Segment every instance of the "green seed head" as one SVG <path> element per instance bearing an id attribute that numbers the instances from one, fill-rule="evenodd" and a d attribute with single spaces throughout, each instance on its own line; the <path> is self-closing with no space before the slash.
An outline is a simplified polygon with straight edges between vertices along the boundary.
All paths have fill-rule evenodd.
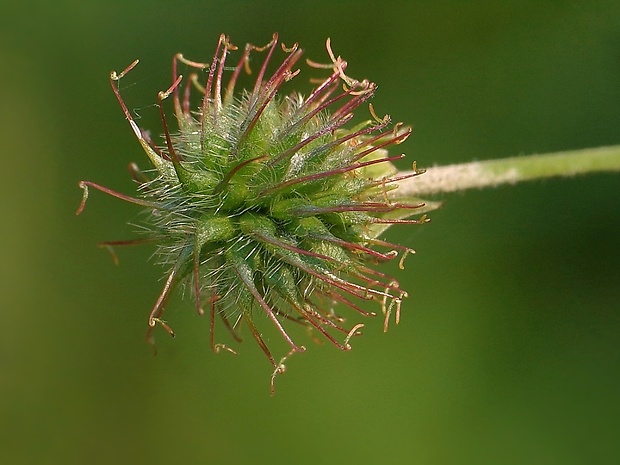
<path id="1" fill-rule="evenodd" d="M 279 50 L 277 36 L 263 48 L 247 44 L 233 68 L 227 66 L 228 55 L 238 49 L 222 34 L 211 64 L 196 63 L 178 55 L 173 58 L 173 84 L 167 91 L 158 93 L 165 143 L 160 148 L 136 125 L 119 92 L 118 81 L 137 64 L 137 60 L 120 74 L 111 73 L 112 88 L 136 136 L 155 169 L 143 173 L 133 164 L 130 169 L 139 186 L 139 197 L 129 197 L 88 181 L 81 181 L 85 196 L 78 212 L 82 210 L 90 186 L 149 209 L 147 240 L 107 243 L 103 245 L 131 244 L 148 241 L 157 243 L 159 257 L 168 269 L 166 283 L 149 317 L 149 341 L 157 322 L 173 334 L 161 317 L 172 289 L 183 283 L 191 285 L 199 314 L 207 306 L 211 316 L 211 342 L 214 350 L 231 348 L 214 342 L 214 321 L 219 318 L 237 340 L 237 327 L 244 322 L 274 367 L 274 375 L 283 371 L 285 366 L 274 358 L 261 336 L 261 314 L 270 319 L 290 347 L 289 355 L 306 349 L 293 341 L 285 329 L 296 322 L 318 332 L 341 349 L 349 350 L 349 338 L 359 333 L 360 324 L 346 325 L 336 308 L 341 306 L 364 316 L 375 315 L 359 307 L 359 301 L 376 301 L 383 314 L 385 329 L 393 312 L 398 320 L 401 302 L 406 295 L 395 279 L 375 269 L 376 264 L 401 257 L 400 265 L 409 248 L 379 240 L 379 236 L 391 223 L 423 224 L 427 218 L 405 219 L 414 214 L 426 211 L 423 203 L 395 201 L 391 195 L 401 177 L 390 162 L 402 156 L 388 156 L 386 147 L 404 142 L 411 130 L 399 124 L 390 127 L 389 117 L 378 118 L 370 106 L 371 119 L 346 130 L 355 109 L 372 98 L 377 86 L 371 82 L 354 80 L 345 74 L 347 63 L 333 54 L 328 40 L 327 49 L 332 62 L 325 66 L 308 61 L 310 67 L 328 70 L 328 74 L 308 96 L 279 94 L 282 84 L 299 74 L 295 67 L 303 52 L 297 45 Z M 235 86 L 241 71 L 249 71 L 250 54 L 262 52 L 265 56 L 251 89 L 237 93 Z M 170 132 L 164 112 L 163 101 L 171 96 L 179 131 Z M 176 73 L 179 62 L 195 71 L 185 82 Z M 269 64 L 282 52 L 285 57 L 273 73 L 268 73 Z M 191 93 L 201 93 L 200 106 L 192 108 Z"/>

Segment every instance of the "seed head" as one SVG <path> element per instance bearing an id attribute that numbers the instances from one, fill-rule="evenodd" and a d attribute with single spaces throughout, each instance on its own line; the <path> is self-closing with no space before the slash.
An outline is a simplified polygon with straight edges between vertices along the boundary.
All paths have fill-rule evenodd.
<path id="1" fill-rule="evenodd" d="M 306 98 L 298 93 L 280 95 L 281 86 L 300 72 L 293 69 L 303 53 L 296 43 L 290 49 L 282 45 L 283 60 L 271 75 L 267 68 L 279 50 L 276 34 L 264 48 L 247 44 L 233 69 L 227 66 L 227 57 L 238 48 L 221 34 L 211 64 L 190 61 L 180 54 L 173 58 L 172 86 L 158 95 L 165 144 L 160 147 L 135 122 L 121 96 L 118 81 L 137 64 L 137 60 L 119 74 L 112 72 L 109 80 L 123 112 L 154 169 L 141 171 L 132 163 L 129 170 L 138 185 L 139 197 L 130 197 L 86 180 L 79 184 L 85 191 L 78 213 L 82 211 L 91 187 L 148 209 L 147 236 L 136 240 L 101 243 L 106 247 L 154 242 L 160 260 L 168 270 L 165 285 L 148 318 L 148 341 L 158 323 L 173 336 L 174 332 L 161 317 L 172 290 L 183 283 L 191 287 L 199 315 L 207 306 L 210 313 L 210 338 L 213 351 L 233 349 L 214 341 L 215 320 L 219 318 L 235 339 L 240 340 L 237 330 L 243 321 L 274 367 L 273 378 L 285 369 L 283 362 L 290 354 L 306 350 L 289 336 L 286 326 L 297 323 L 317 332 L 340 349 L 350 350 L 349 338 L 360 333 L 361 324 L 348 325 L 336 311 L 337 305 L 364 316 L 375 316 L 358 305 L 362 301 L 376 301 L 384 316 L 384 330 L 393 312 L 398 323 L 402 299 L 407 295 L 394 278 L 374 268 L 376 264 L 400 258 L 400 268 L 410 248 L 380 240 L 379 235 L 391 224 L 421 224 L 428 219 L 406 219 L 413 214 L 428 211 L 424 203 L 395 201 L 392 194 L 399 180 L 422 173 L 414 169 L 413 174 L 399 176 L 391 162 L 403 156 L 389 156 L 385 148 L 403 142 L 412 131 L 399 123 L 390 127 L 390 117 L 378 118 L 370 105 L 371 119 L 346 129 L 355 109 L 374 96 L 375 83 L 346 76 L 347 61 L 335 56 L 327 40 L 330 64 L 324 65 L 307 60 L 310 68 L 330 70 Z M 290 347 L 289 353 L 277 362 L 261 336 L 261 313 L 269 319 Z M 251 89 L 236 93 L 235 87 L 241 71 L 249 72 L 250 55 L 259 52 L 266 54 Z M 162 102 L 170 96 L 179 128 L 175 133 L 170 131 Z M 176 72 L 180 62 L 194 71 L 185 82 Z M 202 93 L 200 105 L 192 110 L 191 91 Z"/>

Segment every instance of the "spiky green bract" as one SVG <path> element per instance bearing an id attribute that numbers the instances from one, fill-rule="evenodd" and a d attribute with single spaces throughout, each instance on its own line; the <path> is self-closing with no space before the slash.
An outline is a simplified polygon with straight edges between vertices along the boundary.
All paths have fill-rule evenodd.
<path id="1" fill-rule="evenodd" d="M 228 348 L 213 341 L 213 324 L 217 314 L 231 331 L 243 320 L 273 365 L 275 374 L 283 371 L 285 366 L 271 355 L 256 324 L 260 314 L 266 315 L 288 343 L 291 353 L 306 350 L 292 341 L 284 327 L 296 322 L 314 329 L 343 350 L 349 349 L 348 340 L 362 325 L 344 326 L 344 321 L 334 310 L 336 303 L 362 315 L 375 315 L 360 308 L 356 301 L 378 301 L 387 323 L 391 312 L 399 313 L 401 301 L 406 295 L 395 279 L 374 269 L 376 264 L 402 256 L 410 249 L 385 242 L 376 236 L 392 223 L 422 223 L 426 219 L 403 220 L 413 212 L 425 212 L 423 203 L 402 204 L 389 199 L 400 178 L 391 161 L 402 157 L 389 157 L 385 147 L 403 142 L 411 131 L 399 125 L 389 128 L 389 117 L 378 119 L 370 107 L 373 119 L 346 130 L 344 126 L 353 118 L 353 111 L 372 96 L 377 86 L 372 82 L 353 80 L 345 74 L 346 62 L 333 54 L 328 42 L 327 47 L 332 63 L 324 65 L 308 62 L 312 67 L 332 70 L 306 98 L 299 94 L 279 95 L 281 85 L 298 74 L 293 68 L 303 52 L 296 46 L 282 49 L 286 57 L 271 75 L 267 67 L 279 49 L 276 35 L 266 47 L 246 46 L 234 68 L 225 67 L 228 54 L 237 48 L 221 35 L 212 64 L 195 63 L 178 54 L 173 61 L 173 86 L 159 95 L 166 143 L 163 148 L 156 147 L 134 122 L 119 93 L 117 82 L 135 63 L 119 75 L 112 73 L 112 86 L 133 129 L 157 172 L 151 178 L 133 167 L 134 178 L 140 182 L 141 199 L 135 199 L 105 190 L 112 195 L 143 205 L 151 211 L 148 226 L 162 262 L 169 268 L 167 282 L 149 318 L 149 336 L 157 322 L 172 330 L 160 319 L 171 290 L 181 283 L 191 283 L 199 313 L 206 302 L 211 309 L 211 338 L 213 349 Z M 257 50 L 266 54 L 252 89 L 235 95 L 235 86 L 242 69 L 249 70 L 249 55 Z M 170 133 L 161 102 L 171 95 L 179 129 L 177 133 Z M 204 80 L 194 73 L 183 88 L 176 70 L 179 62 L 204 74 Z M 191 111 L 190 90 L 192 84 L 204 95 L 197 111 Z M 83 188 L 90 186 L 106 190 L 93 183 L 83 183 Z"/>

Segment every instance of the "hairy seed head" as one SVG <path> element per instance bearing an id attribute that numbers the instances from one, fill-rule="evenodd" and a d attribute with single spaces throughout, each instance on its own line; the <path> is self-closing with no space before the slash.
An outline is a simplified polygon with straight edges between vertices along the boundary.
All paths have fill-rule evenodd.
<path id="1" fill-rule="evenodd" d="M 398 323 L 401 301 L 407 295 L 394 278 L 374 269 L 380 263 L 400 258 L 400 267 L 410 248 L 379 240 L 379 235 L 391 224 L 421 224 L 428 219 L 406 219 L 413 214 L 426 212 L 430 207 L 419 201 L 396 201 L 391 194 L 402 178 L 391 162 L 403 156 L 389 156 L 386 147 L 403 142 L 411 132 L 401 124 L 391 126 L 389 117 L 378 118 L 370 105 L 371 119 L 346 129 L 355 109 L 372 98 L 377 85 L 366 80 L 355 80 L 345 74 L 347 63 L 332 52 L 328 39 L 327 48 L 331 62 L 325 66 L 308 60 L 309 67 L 328 70 L 329 75 L 320 81 L 309 95 L 279 93 L 281 86 L 299 73 L 294 69 L 303 52 L 297 44 L 279 51 L 277 34 L 265 47 L 246 45 L 233 69 L 227 66 L 228 54 L 238 49 L 222 34 L 211 64 L 194 62 L 178 54 L 173 58 L 173 84 L 158 96 L 165 143 L 159 147 L 137 126 L 119 92 L 118 81 L 138 63 L 134 62 L 120 74 L 111 72 L 111 86 L 135 135 L 155 168 L 142 173 L 134 163 L 129 169 L 139 186 L 139 197 L 130 197 L 85 180 L 80 183 L 85 195 L 77 213 L 83 210 L 89 186 L 148 209 L 148 238 L 102 243 L 107 246 L 155 242 L 159 259 L 168 268 L 166 283 L 148 318 L 148 339 L 158 323 L 174 336 L 161 317 L 172 290 L 184 282 L 191 286 L 199 315 L 206 306 L 210 312 L 212 349 L 233 350 L 214 341 L 214 324 L 218 317 L 238 341 L 237 327 L 244 322 L 272 364 L 275 375 L 284 371 L 284 359 L 277 361 L 263 340 L 256 315 L 264 314 L 274 324 L 290 348 L 289 354 L 306 350 L 292 340 L 285 328 L 295 322 L 317 332 L 342 350 L 350 350 L 349 339 L 358 333 L 363 324 L 345 325 L 345 319 L 335 312 L 337 305 L 364 316 L 374 316 L 358 304 L 366 300 L 377 302 L 384 316 L 384 330 L 393 312 Z M 235 88 L 240 72 L 249 70 L 250 54 L 261 52 L 265 55 L 252 88 L 238 93 Z M 170 131 L 162 102 L 170 96 L 178 124 L 177 132 Z M 184 81 L 176 69 L 181 63 L 194 72 Z M 282 61 L 272 73 L 267 68 L 278 53 L 285 53 Z M 202 94 L 200 105 L 192 110 L 191 91 Z"/>

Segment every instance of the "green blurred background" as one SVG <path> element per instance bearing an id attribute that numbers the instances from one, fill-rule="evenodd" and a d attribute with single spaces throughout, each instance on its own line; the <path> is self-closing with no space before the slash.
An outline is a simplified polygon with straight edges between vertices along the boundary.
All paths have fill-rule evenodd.
<path id="1" fill-rule="evenodd" d="M 73 215 L 82 195 L 76 183 L 85 178 L 130 194 L 134 188 L 125 168 L 130 161 L 147 163 L 106 82 L 111 69 L 120 70 L 138 56 L 142 62 L 122 84 L 127 104 L 141 115 L 140 125 L 159 134 L 155 92 L 169 86 L 171 56 L 180 51 L 192 59 L 209 60 L 220 32 L 229 33 L 234 43 L 266 43 L 277 30 L 285 43 L 300 42 L 309 58 L 325 60 L 324 39 L 331 36 L 334 50 L 350 61 L 349 74 L 379 82 L 374 108 L 415 126 L 413 136 L 399 148 L 422 166 L 620 143 L 620 3 L 616 1 L 287 1 L 60 1 L 1 2 L 4 20 L 0 30 L 0 149 L 3 172 L 1 187 L 0 344 L 0 463 L 12 464 L 49 463 L 368 464 L 620 464 L 620 246 L 619 175 L 600 175 L 450 195 L 427 227 L 391 229 L 388 237 L 418 250 L 399 277 L 411 296 L 403 307 L 402 323 L 383 335 L 380 320 L 366 322 L 365 334 L 348 354 L 304 340 L 311 350 L 290 360 L 288 372 L 277 379 L 277 396 L 269 397 L 270 368 L 256 344 L 246 340 L 237 357 L 208 350 L 208 320 L 196 317 L 190 299 L 174 298 L 166 315 L 179 336 L 173 340 L 160 331 L 157 358 L 143 340 L 147 315 L 161 287 L 162 271 L 150 262 L 151 248 L 121 249 L 119 267 L 95 242 L 130 237 L 138 209 L 94 191 L 83 216 Z M 296 78 L 301 90 L 311 90 L 304 77 Z"/>

